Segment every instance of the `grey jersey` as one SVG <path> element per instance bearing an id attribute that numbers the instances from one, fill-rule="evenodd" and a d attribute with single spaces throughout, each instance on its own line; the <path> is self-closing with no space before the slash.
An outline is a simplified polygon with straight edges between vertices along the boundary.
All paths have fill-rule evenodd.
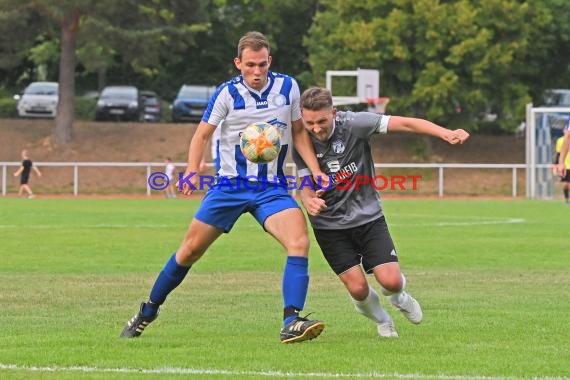
<path id="1" fill-rule="evenodd" d="M 342 112 L 338 111 L 334 123 L 333 132 L 328 141 L 322 142 L 311 136 L 312 141 L 321 170 L 332 178 L 333 183 L 337 183 L 339 187 L 333 187 L 322 196 L 328 206 L 317 217 L 309 216 L 312 226 L 318 229 L 345 229 L 359 226 L 382 216 L 379 192 L 370 184 L 363 184 L 356 190 L 353 182 L 357 176 L 366 176 L 371 182 L 375 175 L 374 164 L 369 140 L 373 133 L 386 133 L 390 116 L 366 112 Z M 311 175 L 306 165 L 296 152 L 293 156 L 299 171 L 299 177 Z"/>

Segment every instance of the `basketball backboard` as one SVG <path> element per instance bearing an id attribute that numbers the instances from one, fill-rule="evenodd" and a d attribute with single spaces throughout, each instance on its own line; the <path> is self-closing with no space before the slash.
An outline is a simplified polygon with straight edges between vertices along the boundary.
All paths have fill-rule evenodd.
<path id="1" fill-rule="evenodd" d="M 358 68 L 357 70 L 348 71 L 328 70 L 326 72 L 326 88 L 331 91 L 333 99 L 333 106 L 343 105 L 364 103 L 368 103 L 369 99 L 375 99 L 379 97 L 379 71 L 371 69 L 362 69 Z M 336 93 L 333 88 L 333 77 L 356 77 L 356 93 L 348 94 L 339 94 L 337 90 Z"/>

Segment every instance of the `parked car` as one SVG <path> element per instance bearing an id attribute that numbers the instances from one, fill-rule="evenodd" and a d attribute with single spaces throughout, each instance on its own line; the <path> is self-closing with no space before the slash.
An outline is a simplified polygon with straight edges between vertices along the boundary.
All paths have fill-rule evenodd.
<path id="1" fill-rule="evenodd" d="M 57 82 L 33 82 L 26 87 L 21 96 L 15 94 L 14 99 L 18 100 L 17 107 L 18 115 L 21 117 L 55 117 L 59 98 L 59 86 Z"/>
<path id="2" fill-rule="evenodd" d="M 161 100 L 155 92 L 151 91 L 141 91 L 141 96 L 143 100 L 144 110 L 144 120 L 151 122 L 160 122 L 162 118 L 162 105 Z"/>
<path id="3" fill-rule="evenodd" d="M 144 117 L 144 111 L 143 102 L 139 90 L 134 86 L 108 86 L 103 89 L 97 102 L 95 116 L 96 121 L 114 120 L 137 121 L 143 121 Z"/>
<path id="4" fill-rule="evenodd" d="M 216 90 L 216 86 L 190 85 L 183 85 L 180 89 L 177 96 L 172 105 L 172 122 L 191 121 L 199 121 L 207 107 L 210 99 Z"/>

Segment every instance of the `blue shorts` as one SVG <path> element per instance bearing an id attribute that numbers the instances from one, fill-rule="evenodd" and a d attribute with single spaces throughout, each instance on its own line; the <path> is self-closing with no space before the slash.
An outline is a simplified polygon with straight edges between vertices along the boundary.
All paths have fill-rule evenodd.
<path id="1" fill-rule="evenodd" d="M 299 205 L 291 196 L 284 187 L 271 184 L 263 184 L 259 182 L 249 182 L 242 180 L 232 179 L 230 184 L 226 183 L 212 186 L 205 195 L 194 217 L 203 222 L 218 228 L 223 229 L 226 233 L 230 231 L 235 223 L 242 214 L 248 212 L 252 214 L 262 227 L 266 219 L 270 216 L 286 209 L 295 208 L 299 209 Z"/>

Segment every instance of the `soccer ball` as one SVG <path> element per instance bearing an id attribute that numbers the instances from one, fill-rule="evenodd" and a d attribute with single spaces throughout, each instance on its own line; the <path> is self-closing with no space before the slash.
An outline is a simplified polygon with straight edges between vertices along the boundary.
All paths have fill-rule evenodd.
<path id="1" fill-rule="evenodd" d="M 274 160 L 279 154 L 281 146 L 281 137 L 277 128 L 270 124 L 263 122 L 255 122 L 257 123 L 250 124 L 242 133 L 240 137 L 240 147 L 243 154 L 249 161 L 256 163 L 268 163 Z"/>

